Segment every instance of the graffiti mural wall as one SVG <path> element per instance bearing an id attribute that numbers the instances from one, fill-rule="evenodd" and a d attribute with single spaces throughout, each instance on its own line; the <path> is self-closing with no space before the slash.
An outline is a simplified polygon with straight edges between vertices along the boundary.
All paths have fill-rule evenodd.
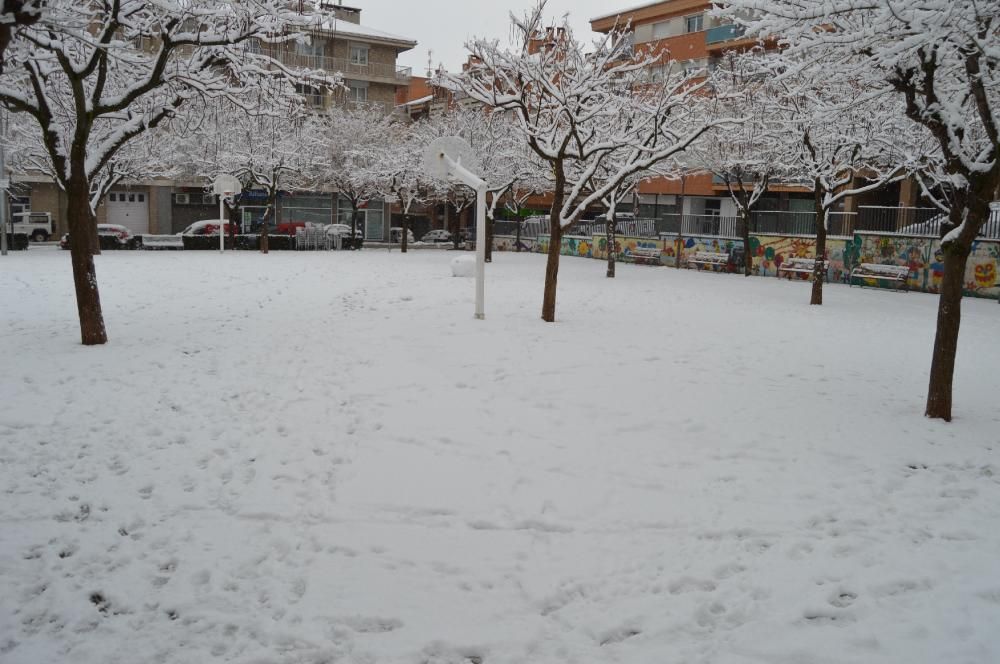
<path id="1" fill-rule="evenodd" d="M 513 252 L 517 250 L 517 238 L 513 235 L 495 235 L 493 239 L 493 247 L 495 251 L 508 251 Z M 536 237 L 522 237 L 520 243 L 522 252 L 531 252 L 536 251 Z"/>
<path id="2" fill-rule="evenodd" d="M 565 255 L 583 257 L 589 258 L 593 257 L 592 248 L 593 242 L 593 238 L 589 236 L 566 236 L 562 237 L 561 255 Z M 538 235 L 535 251 L 542 253 L 547 253 L 549 246 L 549 236 L 545 235 Z"/>
<path id="3" fill-rule="evenodd" d="M 753 235 L 751 239 L 751 253 L 753 257 L 755 273 L 764 276 L 776 276 L 780 266 L 787 258 L 815 258 L 815 238 L 792 236 Z M 845 249 L 851 240 L 838 237 L 827 237 L 826 258 L 830 263 L 827 277 L 828 281 L 845 282 L 850 270 L 845 263 Z M 808 275 L 801 275 L 801 278 L 808 278 Z"/>
<path id="4" fill-rule="evenodd" d="M 871 263 L 907 266 L 910 271 L 908 288 L 937 294 L 943 275 L 944 263 L 939 240 L 925 237 L 892 236 L 869 234 L 857 234 L 847 251 L 852 264 Z M 1000 242 L 990 241 L 979 241 L 974 244 L 968 262 L 965 278 L 965 294 L 970 296 L 996 298 L 1000 297 Z M 883 282 L 868 280 L 866 284 L 871 286 L 892 287 Z"/>
<path id="5" fill-rule="evenodd" d="M 943 260 L 939 242 L 936 238 L 863 234 L 857 234 L 851 238 L 833 237 L 827 238 L 827 259 L 831 262 L 827 277 L 830 282 L 848 282 L 851 269 L 861 263 L 871 263 L 907 266 L 910 270 L 908 289 L 932 293 L 938 293 L 943 272 Z M 705 236 L 682 237 L 665 235 L 657 239 L 624 236 L 617 238 L 617 258 L 623 262 L 631 262 L 636 248 L 659 248 L 661 253 L 660 263 L 675 267 L 679 252 L 683 267 L 685 257 L 698 252 L 726 253 L 742 244 L 742 240 Z M 751 241 L 750 252 L 753 258 L 753 270 L 756 275 L 776 277 L 778 269 L 786 259 L 794 257 L 813 258 L 815 250 L 815 238 L 800 236 L 753 235 Z M 1000 241 L 980 241 L 973 245 L 965 278 L 965 293 L 970 296 L 1000 299 Z M 565 236 L 562 243 L 562 254 L 607 260 L 606 236 Z M 497 237 L 495 247 L 501 251 L 513 249 L 513 238 Z M 533 247 L 533 251 L 545 253 L 548 249 L 548 236 L 539 236 Z M 893 288 L 893 283 L 867 280 L 865 286 Z M 794 277 L 806 279 L 808 274 Z"/>
<path id="6" fill-rule="evenodd" d="M 665 263 L 664 246 L 665 242 L 661 239 L 642 238 L 625 236 L 616 236 L 616 260 L 624 262 L 633 262 L 633 256 L 636 248 L 651 249 L 659 249 L 661 253 L 661 263 Z M 592 240 L 593 257 L 602 260 L 607 260 L 608 254 L 608 246 L 607 237 L 603 235 L 599 236 L 595 235 Z M 673 248 L 669 247 L 670 256 L 673 257 Z"/>

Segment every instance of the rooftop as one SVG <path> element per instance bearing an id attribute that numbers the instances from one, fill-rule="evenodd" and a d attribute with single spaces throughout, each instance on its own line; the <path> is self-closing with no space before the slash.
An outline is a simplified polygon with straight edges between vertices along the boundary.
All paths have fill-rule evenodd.
<path id="1" fill-rule="evenodd" d="M 323 23 L 320 29 L 326 32 L 346 35 L 350 35 L 394 43 L 406 50 L 413 48 L 418 44 L 416 40 L 390 33 L 366 26 L 338 19 L 332 19 Z"/>

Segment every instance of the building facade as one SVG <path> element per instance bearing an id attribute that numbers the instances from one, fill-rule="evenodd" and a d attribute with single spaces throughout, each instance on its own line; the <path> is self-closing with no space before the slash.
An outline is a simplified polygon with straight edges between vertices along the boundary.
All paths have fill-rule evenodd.
<path id="1" fill-rule="evenodd" d="M 631 25 L 635 48 L 662 57 L 651 69 L 651 77 L 698 71 L 711 72 L 725 52 L 743 50 L 757 45 L 758 41 L 744 37 L 742 29 L 710 15 L 713 3 L 703 0 L 662 0 L 590 19 L 594 32 L 607 33 L 617 26 Z M 714 227 L 711 217 L 735 218 L 736 210 L 724 184 L 710 174 L 693 172 L 678 179 L 655 178 L 642 183 L 639 190 L 639 215 L 648 218 L 668 218 L 677 215 L 702 219 L 706 227 Z M 794 220 L 812 213 L 815 208 L 812 193 L 801 186 L 775 184 L 757 206 L 777 227 L 781 220 Z M 912 207 L 918 204 L 919 188 L 915 183 L 906 181 L 863 196 L 846 199 L 838 213 L 844 215 L 875 214 L 878 209 Z"/>
<path id="2" fill-rule="evenodd" d="M 416 47 L 416 41 L 361 24 L 361 9 L 340 5 L 329 5 L 333 17 L 309 31 L 309 43 L 289 43 L 271 47 L 259 44 L 248 46 L 263 51 L 285 65 L 342 74 L 344 87 L 335 89 L 300 86 L 299 91 L 313 109 L 322 110 L 336 104 L 359 104 L 385 115 L 395 108 L 398 94 L 410 86 L 411 69 L 397 64 L 398 55 Z M 208 192 L 208 181 L 154 180 L 120 184 L 102 200 L 97 211 L 97 223 L 122 224 L 138 234 L 172 234 L 182 230 L 195 221 L 218 218 L 218 200 Z M 14 212 L 30 211 L 51 213 L 57 237 L 67 231 L 66 196 L 51 179 L 40 175 L 14 177 L 9 204 Z M 276 207 L 275 222 L 345 223 L 345 203 L 334 191 L 282 194 Z M 380 240 L 389 238 L 388 209 L 382 202 L 373 202 L 360 214 L 366 239 Z M 242 194 L 238 223 L 242 229 L 250 230 L 259 225 L 265 211 L 263 194 L 250 190 Z"/>

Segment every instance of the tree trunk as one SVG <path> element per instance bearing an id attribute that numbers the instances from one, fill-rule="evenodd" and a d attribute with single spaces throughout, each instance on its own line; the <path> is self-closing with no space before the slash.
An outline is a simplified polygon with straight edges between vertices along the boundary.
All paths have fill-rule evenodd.
<path id="1" fill-rule="evenodd" d="M 744 273 L 745 277 L 750 277 L 752 273 L 753 259 L 750 248 L 751 225 L 751 212 L 741 206 L 740 211 L 742 226 L 742 232 L 744 251 Z"/>
<path id="2" fill-rule="evenodd" d="M 351 249 L 358 249 L 358 240 L 360 220 L 356 202 L 351 201 L 352 208 L 351 217 L 352 238 Z"/>
<path id="3" fill-rule="evenodd" d="M 92 248 L 93 238 L 96 234 L 96 222 L 89 207 L 89 189 L 85 183 L 75 182 L 67 188 L 67 219 L 70 237 L 70 251 L 81 334 L 82 345 L 100 345 L 107 343 L 107 338 L 100 299 Z"/>
<path id="4" fill-rule="evenodd" d="M 523 220 L 518 216 L 516 219 L 516 228 L 515 247 L 515 251 L 519 253 L 521 252 L 521 242 L 522 238 L 521 233 Z"/>
<path id="5" fill-rule="evenodd" d="M 263 223 L 259 239 L 259 248 L 262 254 L 268 254 L 269 250 L 269 225 L 274 202 L 269 200 L 268 206 L 265 211 L 263 218 Z"/>
<path id="6" fill-rule="evenodd" d="M 944 272 L 941 285 L 935 341 L 933 349 L 927 401 L 925 415 L 930 418 L 941 419 L 950 422 L 952 418 L 952 393 L 954 370 L 961 319 L 961 307 L 965 274 L 971 247 L 982 224 L 989 215 L 988 198 L 968 204 L 968 210 L 957 209 L 965 214 L 966 227 L 957 239 L 942 246 L 944 257 Z"/>
<path id="7" fill-rule="evenodd" d="M 560 224 L 560 212 L 563 204 L 565 180 L 561 169 L 556 167 L 554 193 L 550 216 L 550 237 L 546 267 L 542 314 L 542 319 L 547 322 L 555 322 L 555 317 L 557 282 L 563 230 Z"/>
<path id="8" fill-rule="evenodd" d="M 87 208 L 90 221 L 87 225 L 87 232 L 91 255 L 95 256 L 102 254 L 99 232 L 97 226 L 97 219 L 95 211 L 90 210 L 90 198 L 88 194 L 88 199 Z M 105 205 L 107 204 L 105 199 Z"/>
<path id="9" fill-rule="evenodd" d="M 493 218 L 491 215 L 486 218 L 486 235 L 485 258 L 485 262 L 492 262 L 493 236 Z"/>
<path id="10" fill-rule="evenodd" d="M 235 239 L 236 235 L 236 223 L 237 213 L 240 208 L 239 205 L 234 203 L 234 205 L 228 208 L 229 217 L 228 224 L 229 229 L 228 233 L 230 241 L 230 250 L 236 250 L 236 243 Z M 221 232 L 225 231 L 225 225 L 225 223 L 220 231 Z"/>
<path id="11" fill-rule="evenodd" d="M 825 279 L 825 274 L 824 265 L 826 250 L 826 210 L 821 204 L 817 203 L 816 210 L 816 243 L 815 260 L 810 305 L 822 305 L 823 301 L 823 283 Z M 817 200 L 819 200 L 819 194 L 817 194 Z"/>
<path id="12" fill-rule="evenodd" d="M 407 253 L 408 243 L 408 214 L 403 214 L 401 236 L 400 242 L 401 244 L 401 253 Z"/>
<path id="13" fill-rule="evenodd" d="M 559 224 L 558 211 L 552 217 L 546 267 L 542 315 L 542 319 L 547 322 L 555 322 L 556 293 L 559 263 L 561 252 L 562 229 Z"/>
<path id="14" fill-rule="evenodd" d="M 606 278 L 614 278 L 616 269 L 616 227 L 617 223 L 616 214 L 612 211 L 611 218 L 607 220 L 606 236 L 608 256 Z"/>
<path id="15" fill-rule="evenodd" d="M 933 349 L 927 401 L 925 415 L 928 417 L 952 421 L 952 385 L 961 317 L 964 275 L 969 251 L 954 247 L 950 251 L 946 251 L 944 257 L 944 272 L 940 292 L 936 334 Z"/>

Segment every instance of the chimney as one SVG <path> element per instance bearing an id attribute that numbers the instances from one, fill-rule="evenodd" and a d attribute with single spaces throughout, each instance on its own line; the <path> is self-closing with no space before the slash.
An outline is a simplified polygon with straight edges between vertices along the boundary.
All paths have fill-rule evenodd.
<path id="1" fill-rule="evenodd" d="M 360 24 L 361 9 L 342 5 L 342 0 L 337 0 L 336 5 L 330 0 L 323 0 L 322 4 L 326 10 L 331 10 L 336 18 L 345 22 L 355 24 Z"/>

